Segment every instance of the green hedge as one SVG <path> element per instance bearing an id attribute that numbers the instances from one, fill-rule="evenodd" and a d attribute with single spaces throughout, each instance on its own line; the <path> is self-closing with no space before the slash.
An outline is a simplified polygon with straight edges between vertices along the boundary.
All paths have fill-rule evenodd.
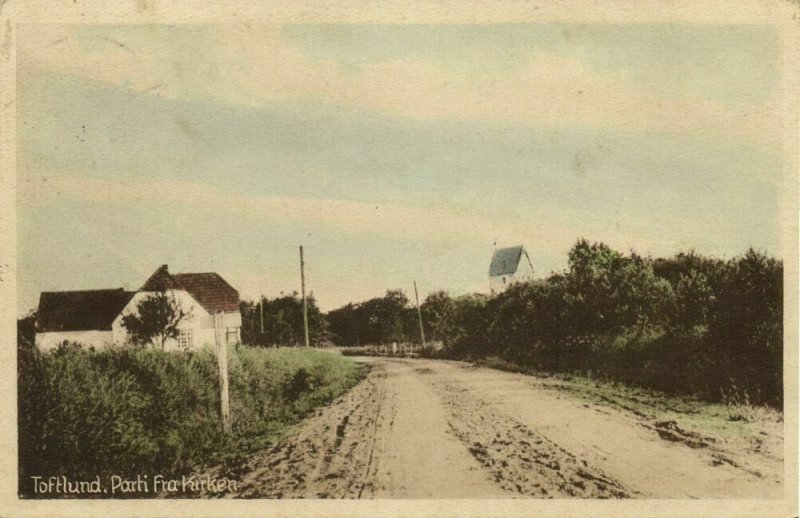
<path id="1" fill-rule="evenodd" d="M 213 351 L 209 349 L 191 353 L 165 352 L 153 349 L 129 348 L 99 352 L 88 351 L 77 347 L 67 347 L 48 354 L 39 353 L 34 347 L 21 345 L 18 351 L 20 494 L 30 497 L 29 476 L 65 475 L 72 479 L 157 473 L 168 475 L 183 473 L 198 465 L 225 461 L 265 445 L 314 407 L 329 401 L 357 383 L 363 376 L 362 367 L 345 358 L 316 350 L 235 348 L 229 349 L 229 361 L 232 434 L 222 433 L 219 410 L 218 367 Z"/>
<path id="2" fill-rule="evenodd" d="M 569 269 L 532 282 L 515 284 L 494 296 L 471 295 L 454 298 L 443 292 L 429 295 L 422 306 L 427 336 L 444 341 L 446 354 L 456 358 L 481 358 L 496 356 L 520 366 L 540 371 L 585 374 L 676 394 L 693 395 L 709 400 L 736 403 L 768 404 L 781 409 L 783 402 L 783 262 L 753 249 L 725 261 L 690 253 L 659 259 L 620 253 L 605 245 L 579 240 L 569 252 Z"/>

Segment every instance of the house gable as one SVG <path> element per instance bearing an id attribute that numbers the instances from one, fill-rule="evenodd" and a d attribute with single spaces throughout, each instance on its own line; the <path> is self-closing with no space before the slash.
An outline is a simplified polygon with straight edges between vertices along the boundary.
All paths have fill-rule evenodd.
<path id="1" fill-rule="evenodd" d="M 214 322 L 213 315 L 209 314 L 188 292 L 182 289 L 164 291 L 169 295 L 174 297 L 183 311 L 188 312 L 188 316 L 177 325 L 178 329 L 194 329 L 194 343 L 201 345 L 205 343 L 213 343 L 214 333 Z M 129 334 L 123 323 L 123 319 L 126 315 L 138 313 L 138 303 L 158 292 L 138 291 L 118 315 L 112 325 L 113 342 L 118 344 L 125 343 L 129 338 Z M 175 340 L 169 340 L 170 346 L 174 346 Z"/>
<path id="2" fill-rule="evenodd" d="M 170 273 L 169 273 L 167 265 L 162 265 L 148 278 L 142 286 L 139 291 L 150 292 L 156 292 L 169 290 L 180 289 L 181 287 Z"/>
<path id="3" fill-rule="evenodd" d="M 241 318 L 238 292 L 220 276 L 214 272 L 170 274 L 167 265 L 161 265 L 131 299 L 115 320 L 113 326 L 114 341 L 118 343 L 127 341 L 127 331 L 121 323 L 124 316 L 138 311 L 137 306 L 141 300 L 158 292 L 165 292 L 175 297 L 183 310 L 189 312 L 189 316 L 177 326 L 181 329 L 194 329 L 194 343 L 213 343 L 215 330 L 214 314 L 223 313 L 223 328 L 228 329 L 236 329 L 237 339 L 239 333 L 238 329 L 241 325 Z"/>
<path id="4" fill-rule="evenodd" d="M 213 316 L 203 308 L 204 307 L 187 292 L 181 289 L 165 291 L 168 295 L 174 297 L 182 310 L 188 313 L 187 317 L 180 327 L 213 327 Z M 123 317 L 130 314 L 134 314 L 138 312 L 138 305 L 142 300 L 152 296 L 157 292 L 139 291 L 134 294 L 124 308 L 123 307 L 114 320 L 112 326 L 115 331 L 119 329 L 125 332 L 122 323 Z"/>

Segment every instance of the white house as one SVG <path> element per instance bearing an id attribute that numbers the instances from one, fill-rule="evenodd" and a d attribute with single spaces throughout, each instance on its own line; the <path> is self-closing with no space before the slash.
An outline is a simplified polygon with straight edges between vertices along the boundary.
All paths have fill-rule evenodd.
<path id="1" fill-rule="evenodd" d="M 128 341 L 129 335 L 122 323 L 123 316 L 136 312 L 138 303 L 145 298 L 162 291 L 174 299 L 188 316 L 178 324 L 179 338 L 168 340 L 164 349 L 191 349 L 214 344 L 218 338 L 225 343 L 238 343 L 240 339 L 241 318 L 238 292 L 216 273 L 196 273 L 170 274 L 167 265 L 163 265 L 154 272 L 137 292 L 128 292 L 121 289 L 42 293 L 37 316 L 36 344 L 42 350 L 51 350 L 65 341 L 101 348 L 114 344 L 123 344 Z"/>
<path id="2" fill-rule="evenodd" d="M 495 250 L 491 260 L 489 272 L 490 289 L 493 294 L 502 291 L 511 284 L 517 282 L 523 282 L 531 280 L 534 272 L 532 264 L 528 255 L 523 246 L 514 246 Z"/>

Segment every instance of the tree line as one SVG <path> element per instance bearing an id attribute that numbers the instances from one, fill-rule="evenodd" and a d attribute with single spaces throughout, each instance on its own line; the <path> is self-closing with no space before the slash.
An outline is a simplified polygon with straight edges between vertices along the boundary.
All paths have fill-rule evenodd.
<path id="1" fill-rule="evenodd" d="M 543 279 L 513 285 L 495 296 L 475 294 L 454 297 L 445 292 L 431 293 L 421 306 L 427 338 L 443 342 L 445 355 L 456 358 L 498 357 L 538 371 L 587 374 L 675 393 L 696 394 L 708 399 L 782 405 L 783 311 L 783 262 L 752 249 L 727 261 L 690 252 L 663 259 L 621 253 L 604 244 L 578 240 L 569 252 L 567 269 Z M 413 308 L 401 290 L 391 290 L 383 297 L 339 308 L 328 313 L 330 338 L 337 344 L 346 346 L 420 340 Z"/>
<path id="2" fill-rule="evenodd" d="M 305 341 L 304 336 L 303 307 L 302 300 L 297 293 L 286 294 L 272 299 L 263 298 L 259 301 L 244 300 L 240 304 L 242 319 L 241 337 L 244 344 L 256 346 L 295 346 L 304 345 Z M 325 345 L 328 341 L 328 323 L 324 315 L 319 309 L 316 299 L 312 293 L 306 299 L 310 341 L 313 346 Z"/>

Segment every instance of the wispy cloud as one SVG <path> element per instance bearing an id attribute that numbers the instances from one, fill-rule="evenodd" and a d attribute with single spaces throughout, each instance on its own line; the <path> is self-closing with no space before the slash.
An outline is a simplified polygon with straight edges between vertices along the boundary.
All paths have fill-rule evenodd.
<path id="1" fill-rule="evenodd" d="M 477 63 L 472 70 L 414 58 L 349 65 L 334 61 L 314 59 L 285 40 L 276 26 L 253 28 L 238 27 L 160 30 L 157 35 L 147 30 L 131 31 L 98 28 L 80 32 L 69 28 L 27 34 L 21 48 L 22 74 L 46 71 L 88 78 L 167 98 L 208 98 L 246 106 L 277 102 L 330 103 L 361 110 L 422 119 L 461 119 L 498 121 L 552 128 L 601 127 L 643 131 L 714 133 L 751 141 L 777 138 L 778 105 L 769 99 L 745 106 L 731 106 L 696 95 L 682 95 L 679 77 L 669 95 L 625 80 L 619 73 L 588 67 L 580 57 L 542 51 L 535 52 L 523 65 L 508 69 Z M 115 35 L 112 43 L 106 33 Z"/>
<path id="2" fill-rule="evenodd" d="M 369 234 L 390 237 L 412 237 L 416 239 L 464 241 L 477 239 L 485 241 L 493 236 L 504 240 L 533 239 L 545 246 L 558 246 L 562 244 L 560 236 L 567 230 L 551 226 L 546 227 L 523 225 L 505 220 L 493 220 L 450 209 L 446 205 L 426 207 L 415 207 L 392 204 L 375 204 L 356 201 L 284 196 L 267 196 L 238 193 L 202 184 L 170 180 L 138 182 L 124 182 L 77 176 L 59 176 L 55 175 L 28 181 L 20 185 L 20 203 L 34 205 L 60 195 L 66 195 L 96 204 L 132 203 L 190 207 L 204 212 L 213 211 L 236 214 L 278 223 L 308 224 L 318 228 L 333 228 L 340 232 L 358 235 Z"/>
<path id="3" fill-rule="evenodd" d="M 46 175 L 20 184 L 19 201 L 30 210 L 37 204 L 65 195 L 96 205 L 135 204 L 169 209 L 188 208 L 200 214 L 223 214 L 269 222 L 279 225 L 300 224 L 312 229 L 330 229 L 342 235 L 374 235 L 387 240 L 404 239 L 452 242 L 456 244 L 486 244 L 495 241 L 499 244 L 533 243 L 538 251 L 548 254 L 562 254 L 579 237 L 602 240 L 621 249 L 635 249 L 644 253 L 669 253 L 712 239 L 702 235 L 703 226 L 695 233 L 672 234 L 652 228 L 613 225 L 603 222 L 569 224 L 561 214 L 540 215 L 527 219 L 511 218 L 501 212 L 468 213 L 451 207 L 444 201 L 441 205 L 424 207 L 382 203 L 378 204 L 350 200 L 246 194 L 194 182 L 163 180 L 137 182 L 108 180 L 81 176 Z"/>

